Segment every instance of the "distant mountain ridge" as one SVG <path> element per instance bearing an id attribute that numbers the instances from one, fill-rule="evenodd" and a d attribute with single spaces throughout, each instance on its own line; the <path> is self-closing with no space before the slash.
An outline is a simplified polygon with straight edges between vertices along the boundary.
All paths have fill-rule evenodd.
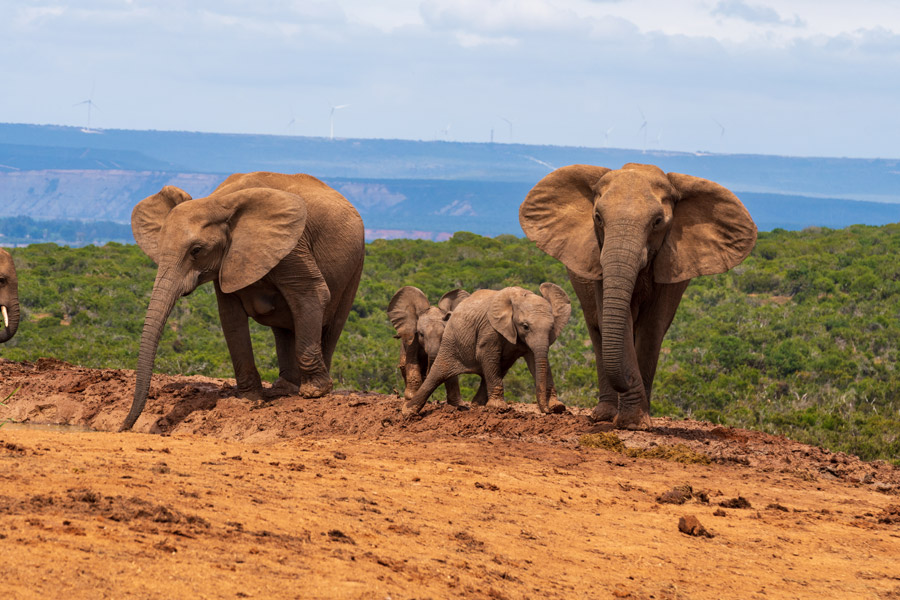
<path id="1" fill-rule="evenodd" d="M 775 228 L 800 229 L 811 226 L 838 228 L 857 223 L 879 225 L 900 220 L 900 183 L 900 159 L 805 158 L 755 155 L 737 155 L 503 144 L 344 139 L 154 131 L 103 130 L 86 132 L 76 127 L 11 124 L 0 124 L 0 217 L 27 216 L 37 219 L 74 219 L 128 223 L 134 204 L 167 184 L 178 185 L 196 197 L 206 195 L 229 173 L 262 170 L 311 173 L 337 188 L 359 208 L 371 237 L 427 237 L 440 240 L 461 229 L 485 235 L 522 234 L 518 224 L 518 206 L 530 188 L 553 168 L 576 163 L 596 164 L 616 168 L 628 162 L 653 163 L 666 170 L 706 177 L 732 189 L 744 201 L 762 231 Z"/>

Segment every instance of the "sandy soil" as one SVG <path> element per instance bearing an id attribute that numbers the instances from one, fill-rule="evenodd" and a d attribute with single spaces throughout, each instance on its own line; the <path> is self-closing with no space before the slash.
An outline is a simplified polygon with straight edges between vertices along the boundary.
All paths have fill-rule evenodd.
<path id="1" fill-rule="evenodd" d="M 129 409 L 134 372 L 80 368 L 50 359 L 25 364 L 0 360 L 0 399 L 21 386 L 0 415 L 19 422 L 82 425 L 96 431 L 56 430 L 7 424 L 0 431 L 0 569 L 4 597 L 17 598 L 631 598 L 900 598 L 900 470 L 759 433 L 691 421 L 656 420 L 650 432 L 618 432 L 620 452 L 585 446 L 585 441 L 611 442 L 606 427 L 592 425 L 581 410 L 554 416 L 538 415 L 530 405 L 513 405 L 505 412 L 480 408 L 464 411 L 431 405 L 419 419 L 402 421 L 398 397 L 342 391 L 317 401 L 288 396 L 257 404 L 233 396 L 232 382 L 201 377 L 154 376 L 150 401 L 133 434 L 114 433 Z M 631 456 L 675 448 L 682 462 Z"/>

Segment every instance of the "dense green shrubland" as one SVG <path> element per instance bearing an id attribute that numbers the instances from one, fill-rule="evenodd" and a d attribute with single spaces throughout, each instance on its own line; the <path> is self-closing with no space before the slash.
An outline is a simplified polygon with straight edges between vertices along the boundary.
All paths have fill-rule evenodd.
<path id="1" fill-rule="evenodd" d="M 897 367 L 900 320 L 900 224 L 881 227 L 854 226 L 843 230 L 776 231 L 761 234 L 756 249 L 744 263 L 729 273 L 692 281 L 665 342 L 654 387 L 653 414 L 698 418 L 777 433 L 870 458 L 900 459 L 900 377 Z M 333 374 L 339 387 L 386 392 L 403 388 L 396 366 L 400 348 L 384 312 L 390 298 L 401 285 L 417 285 L 435 302 L 443 292 L 458 286 L 469 290 L 519 285 L 536 291 L 542 281 L 561 283 L 573 300 L 572 319 L 551 352 L 552 367 L 562 400 L 570 405 L 591 406 L 596 385 L 593 356 L 581 311 L 561 264 L 537 250 L 529 241 L 506 235 L 491 239 L 461 232 L 444 243 L 411 240 L 377 241 L 367 245 L 366 266 L 357 299 L 335 356 Z M 90 367 L 133 368 L 155 267 L 136 246 L 110 245 L 72 249 L 44 244 L 15 249 L 25 320 L 16 338 L 0 350 L 5 359 L 30 360 L 47 355 Z M 207 284 L 177 304 L 161 343 L 155 369 L 167 372 L 231 377 L 231 365 L 220 330 L 213 288 Z M 261 372 L 271 381 L 278 371 L 270 331 L 254 325 L 253 342 Z M 523 362 L 506 379 L 507 398 L 533 401 L 532 381 Z M 467 375 L 462 381 L 464 396 L 473 394 L 478 379 Z"/>

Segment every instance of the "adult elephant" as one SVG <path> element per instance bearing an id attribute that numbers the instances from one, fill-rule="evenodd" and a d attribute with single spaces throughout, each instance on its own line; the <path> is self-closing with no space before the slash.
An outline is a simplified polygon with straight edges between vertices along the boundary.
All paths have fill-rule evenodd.
<path id="1" fill-rule="evenodd" d="M 16 333 L 19 323 L 20 315 L 18 297 L 18 282 L 13 259 L 7 251 L 0 249 L 0 313 L 2 320 L 0 331 L 0 343 L 8 342 Z"/>
<path id="2" fill-rule="evenodd" d="M 258 172 L 231 175 L 206 198 L 195 199 L 172 185 L 138 203 L 132 214 L 132 229 L 137 243 L 159 266 L 143 328 L 133 405 L 122 427 L 130 430 L 146 403 L 155 355 L 164 325 L 178 297 L 187 295 L 202 283 L 214 281 L 221 324 L 233 364 L 239 394 L 252 398 L 261 398 L 262 384 L 254 361 L 247 317 L 273 329 L 280 373 L 276 387 L 318 398 L 333 389 L 329 372 L 332 356 L 356 293 L 364 261 L 364 225 L 357 211 L 341 194 L 312 176 Z"/>
<path id="3" fill-rule="evenodd" d="M 725 272 L 741 262 L 754 247 L 757 229 L 746 208 L 731 191 L 706 179 L 675 173 L 666 173 L 653 165 L 627 164 L 618 170 L 588 165 L 573 165 L 553 171 L 532 188 L 520 208 L 520 223 L 527 236 L 542 250 L 563 262 L 582 306 L 594 349 L 599 386 L 598 403 L 591 415 L 595 421 L 612 421 L 617 428 L 641 429 L 650 427 L 650 396 L 662 341 L 691 277 Z"/>

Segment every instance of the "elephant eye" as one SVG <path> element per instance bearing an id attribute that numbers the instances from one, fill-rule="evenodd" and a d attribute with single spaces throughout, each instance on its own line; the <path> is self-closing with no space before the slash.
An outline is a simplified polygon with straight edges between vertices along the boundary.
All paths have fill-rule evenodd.
<path id="1" fill-rule="evenodd" d="M 601 225 L 603 224 L 603 220 L 599 212 L 595 210 L 594 214 L 594 218 L 597 224 Z"/>
<path id="2" fill-rule="evenodd" d="M 528 331 L 530 328 L 529 324 L 527 322 L 524 322 L 523 324 L 522 322 L 522 326 L 525 331 Z"/>
<path id="3" fill-rule="evenodd" d="M 200 246 L 194 246 L 190 251 L 190 255 L 193 257 L 197 257 L 200 253 L 202 251 L 202 247 Z"/>
<path id="4" fill-rule="evenodd" d="M 652 224 L 653 228 L 655 229 L 661 226 L 664 220 L 662 215 L 658 215 L 654 220 Z"/>
<path id="5" fill-rule="evenodd" d="M 0 286 L 5 285 L 6 285 L 7 281 L 7 278 L 5 277 L 0 277 Z"/>

